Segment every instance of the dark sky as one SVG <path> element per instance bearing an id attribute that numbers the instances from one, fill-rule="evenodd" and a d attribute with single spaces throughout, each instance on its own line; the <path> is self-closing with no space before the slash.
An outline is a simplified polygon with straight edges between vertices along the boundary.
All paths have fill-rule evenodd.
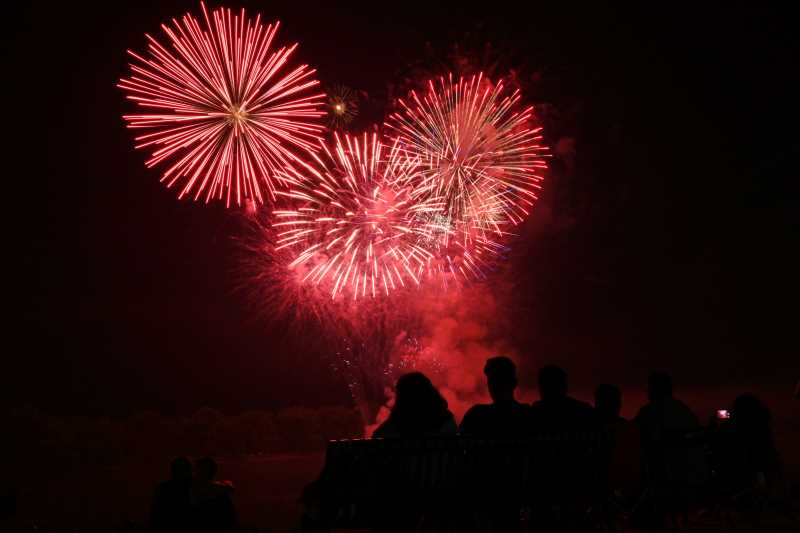
<path id="1" fill-rule="evenodd" d="M 477 8 L 396 2 L 326 7 L 310 2 L 233 2 L 283 22 L 282 39 L 301 41 L 300 58 L 318 67 L 322 82 L 339 82 L 379 95 L 409 61 L 421 57 L 426 41 L 441 49 L 469 30 L 513 48 L 529 70 L 542 74 L 531 100 L 550 103 L 558 112 L 547 135 L 553 144 L 563 137 L 575 139 L 574 169 L 556 160 L 541 203 L 516 248 L 513 268 L 519 283 L 512 309 L 519 326 L 518 351 L 567 365 L 580 384 L 600 379 L 634 383 L 653 367 L 671 367 L 683 381 L 708 387 L 731 382 L 788 389 L 800 375 L 798 339 L 798 96 L 798 31 L 790 14 L 766 7 L 715 8 L 658 4 L 647 7 L 587 8 L 580 3 L 543 2 L 521 9 L 488 2 Z M 3 159 L 7 337 L 0 394 L 5 404 L 30 403 L 48 411 L 117 414 L 147 408 L 184 413 L 205 404 L 233 410 L 300 403 L 317 404 L 347 401 L 346 390 L 323 363 L 284 334 L 284 327 L 256 316 L 244 297 L 233 290 L 238 222 L 220 207 L 178 201 L 144 165 L 145 153 L 135 151 L 120 116 L 128 108 L 115 84 L 127 71 L 125 49 L 144 49 L 144 32 L 159 34 L 158 24 L 200 6 L 192 1 L 102 7 L 33 3 L 4 24 L 3 97 L 5 155 Z"/>

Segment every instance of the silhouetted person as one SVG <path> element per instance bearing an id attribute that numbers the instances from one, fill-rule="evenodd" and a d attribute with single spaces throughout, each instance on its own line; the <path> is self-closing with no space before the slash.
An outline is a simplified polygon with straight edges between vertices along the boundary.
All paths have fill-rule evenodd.
<path id="1" fill-rule="evenodd" d="M 493 403 L 473 405 L 467 412 L 460 425 L 460 433 L 465 436 L 491 439 L 518 438 L 527 436 L 530 430 L 530 406 L 518 402 L 514 395 L 517 384 L 516 366 L 510 358 L 502 356 L 487 359 L 484 369 L 489 393 Z M 496 500 L 488 502 L 488 518 L 494 532 L 510 532 L 519 530 L 520 512 L 520 505 L 515 499 L 515 494 L 506 495 L 504 491 L 507 487 L 498 486 L 493 489 Z M 498 480 L 497 476 L 491 475 L 495 469 L 493 462 L 489 461 L 482 470 L 479 465 L 473 475 L 486 475 L 485 479 Z"/>
<path id="2" fill-rule="evenodd" d="M 194 509 L 194 531 L 207 533 L 227 531 L 235 525 L 236 519 L 232 496 L 232 487 L 226 484 L 215 481 L 217 466 L 216 462 L 211 458 L 206 457 L 195 461 L 195 476 L 191 489 L 191 499 Z"/>
<path id="3" fill-rule="evenodd" d="M 668 511 L 671 518 L 676 521 L 681 516 L 686 519 L 688 503 L 695 494 L 697 487 L 707 480 L 708 475 L 703 443 L 697 440 L 700 428 L 699 420 L 686 404 L 673 397 L 672 376 L 663 372 L 653 372 L 649 378 L 648 387 L 649 403 L 642 407 L 634 419 L 640 433 L 647 477 L 647 485 L 660 511 Z"/>
<path id="4" fill-rule="evenodd" d="M 578 431 L 593 430 L 597 428 L 597 421 L 594 409 L 589 404 L 568 396 L 568 384 L 567 373 L 559 367 L 552 365 L 542 367 L 539 372 L 538 381 L 540 400 L 533 403 L 531 407 L 531 427 L 534 432 L 547 431 Z"/>
<path id="5" fill-rule="evenodd" d="M 372 434 L 373 438 L 406 438 L 429 437 L 456 434 L 457 428 L 453 414 L 449 411 L 447 402 L 424 374 L 416 371 L 402 376 L 397 380 L 395 390 L 395 401 L 388 418 Z M 302 515 L 302 531 L 316 531 L 322 529 L 326 521 L 331 519 L 333 510 L 326 505 L 326 496 L 332 488 L 327 484 L 328 472 L 324 468 L 318 479 L 304 488 L 300 501 L 304 508 Z M 416 521 L 420 518 L 417 514 L 400 510 L 392 497 L 386 496 L 374 511 L 373 525 L 375 530 L 381 532 L 388 531 L 397 532 L 414 531 Z M 393 487 L 402 497 L 414 497 L 413 492 L 402 487 Z"/>
<path id="6" fill-rule="evenodd" d="M 604 472 L 605 489 L 614 502 L 624 505 L 635 496 L 641 480 L 641 461 L 639 432 L 635 426 L 619 415 L 622 410 L 622 391 L 615 385 L 603 384 L 598 386 L 594 393 L 594 406 L 599 426 L 605 433 L 608 440 L 604 442 L 603 453 L 607 468 Z M 610 514 L 610 508 L 606 509 Z"/>
<path id="7" fill-rule="evenodd" d="M 769 482 L 774 482 L 780 475 L 781 469 L 779 455 L 775 445 L 771 427 L 771 415 L 769 410 L 763 402 L 752 394 L 742 394 L 735 399 L 731 411 L 731 417 L 728 424 L 729 443 L 736 451 L 734 467 L 736 471 L 736 477 L 740 488 L 747 488 L 766 489 Z"/>
<path id="8" fill-rule="evenodd" d="M 493 402 L 489 404 L 477 404 L 470 408 L 463 418 L 459 429 L 462 435 L 485 438 L 513 438 L 526 436 L 530 429 L 530 406 L 521 403 L 516 400 L 514 395 L 517 384 L 516 366 L 510 358 L 501 356 L 488 359 L 484 368 L 484 373 L 487 379 L 488 390 Z"/>
<path id="9" fill-rule="evenodd" d="M 424 374 L 417 372 L 411 372 L 400 377 L 396 383 L 394 404 L 387 420 L 378 427 L 372 435 L 376 438 L 411 438 L 456 435 L 457 428 L 453 414 L 449 411 L 447 402 Z M 428 507 L 424 511 L 413 504 L 410 509 L 403 501 L 414 500 L 416 496 L 412 485 L 405 485 L 411 481 L 406 475 L 400 475 L 392 480 L 391 495 L 385 495 L 383 500 L 372 510 L 373 514 L 372 526 L 374 531 L 382 533 L 402 533 L 418 530 L 422 521 L 441 520 L 443 509 L 437 506 Z M 407 459 L 414 469 L 419 467 L 412 457 Z"/>
<path id="10" fill-rule="evenodd" d="M 190 529 L 192 510 L 190 498 L 190 492 L 192 481 L 192 465 L 186 457 L 178 457 L 171 463 L 171 478 L 158 484 L 155 490 L 151 510 L 151 526 L 153 531 L 160 532 L 170 532 Z"/>
<path id="11" fill-rule="evenodd" d="M 584 459 L 586 450 L 579 445 L 577 439 L 567 438 L 568 442 L 558 446 L 552 456 L 540 463 L 543 478 L 547 480 L 547 484 L 539 488 L 531 513 L 532 530 L 543 531 L 566 531 L 583 527 L 579 523 L 584 516 L 576 502 L 586 498 L 588 494 L 596 492 L 597 487 L 584 484 L 576 486 L 576 480 L 585 480 L 585 472 L 594 466 Z M 530 422 L 532 436 L 556 433 L 575 434 L 598 429 L 594 410 L 589 404 L 568 396 L 568 374 L 560 367 L 550 365 L 541 368 L 538 375 L 539 400 L 532 404 Z"/>
<path id="12" fill-rule="evenodd" d="M 9 520 L 9 521 L 15 517 L 17 506 L 17 496 L 15 490 L 9 490 L 0 495 L 0 521 Z"/>
<path id="13" fill-rule="evenodd" d="M 691 410 L 681 401 L 673 397 L 673 389 L 671 376 L 663 372 L 653 372 L 649 378 L 648 387 L 648 395 L 649 403 L 642 407 L 634 419 L 641 432 L 644 448 L 684 436 L 686 432 L 695 431 L 700 427 L 699 420 Z"/>
<path id="14" fill-rule="evenodd" d="M 594 405 L 598 422 L 603 427 L 614 427 L 625 423 L 627 421 L 620 415 L 622 404 L 622 397 L 621 390 L 616 385 L 606 384 L 601 384 L 596 388 L 594 398 L 595 403 Z"/>
<path id="15" fill-rule="evenodd" d="M 416 371 L 402 376 L 396 382 L 395 401 L 388 419 L 377 428 L 373 434 L 374 438 L 390 438 L 450 435 L 457 433 L 457 428 L 453 414 L 449 411 L 447 402 L 424 374 Z"/>

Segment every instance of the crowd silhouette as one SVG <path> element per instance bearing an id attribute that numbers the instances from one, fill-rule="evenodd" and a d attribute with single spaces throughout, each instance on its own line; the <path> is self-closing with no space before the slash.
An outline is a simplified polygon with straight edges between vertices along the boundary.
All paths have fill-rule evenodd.
<path id="1" fill-rule="evenodd" d="M 387 420 L 380 425 L 371 437 L 383 439 L 462 438 L 503 440 L 532 438 L 547 433 L 598 433 L 606 438 L 600 457 L 602 468 L 597 480 L 597 517 L 583 522 L 565 519 L 566 513 L 587 511 L 563 508 L 539 510 L 528 515 L 530 531 L 571 530 L 575 528 L 618 530 L 622 515 L 630 527 L 682 529 L 688 526 L 689 510 L 733 508 L 741 512 L 757 512 L 783 483 L 781 462 L 771 433 L 769 409 L 753 395 L 745 394 L 735 399 L 728 410 L 722 410 L 705 427 L 686 404 L 674 396 L 671 375 L 661 371 L 652 372 L 647 383 L 647 402 L 630 421 L 622 417 L 622 390 L 614 384 L 601 384 L 596 388 L 593 406 L 570 396 L 567 372 L 551 364 L 540 369 L 538 376 L 539 399 L 529 406 L 516 400 L 517 374 L 515 363 L 509 357 L 490 357 L 483 368 L 491 403 L 471 406 L 457 427 L 445 400 L 427 377 L 417 371 L 401 376 L 397 381 L 395 402 Z M 474 531 L 519 531 L 526 512 L 516 500 L 485 502 L 485 527 Z M 425 520 L 411 510 L 394 509 L 390 518 L 374 520 L 375 531 L 418 531 Z M 321 489 L 317 480 L 302 497 L 307 510 L 313 510 Z M 305 531 L 326 530 L 306 515 Z M 378 515 L 391 511 L 382 504 Z M 424 513 L 431 516 L 439 511 L 428 509 Z M 456 529 L 469 530 L 461 523 Z"/>
<path id="2" fill-rule="evenodd" d="M 529 405 L 518 401 L 515 395 L 518 384 L 516 364 L 508 357 L 498 356 L 487 359 L 484 370 L 491 403 L 471 406 L 458 426 L 447 402 L 426 375 L 416 371 L 401 376 L 396 383 L 394 403 L 387 419 L 375 430 L 371 438 L 391 441 L 457 438 L 504 441 L 526 441 L 544 433 L 590 433 L 604 436 L 596 492 L 600 495 L 592 527 L 611 531 L 618 530 L 621 514 L 632 527 L 687 528 L 690 509 L 704 506 L 708 509 L 728 507 L 757 513 L 783 482 L 781 461 L 772 436 L 769 409 L 756 397 L 748 393 L 735 398 L 728 410 L 720 410 L 706 425 L 674 394 L 671 375 L 660 371 L 651 373 L 647 385 L 647 402 L 630 421 L 621 416 L 623 397 L 620 387 L 608 383 L 596 386 L 593 406 L 570 396 L 568 375 L 562 368 L 548 364 L 538 371 L 538 400 Z M 152 531 L 224 532 L 236 526 L 232 486 L 215 480 L 217 466 L 213 459 L 203 458 L 193 464 L 183 456 L 172 463 L 170 479 L 157 485 L 153 500 L 150 527 Z M 588 522 L 565 522 L 564 516 L 576 509 L 524 509 L 518 501 L 499 498 L 485 504 L 484 527 L 470 530 L 501 532 L 519 531 L 527 513 L 528 531 L 571 530 Z M 373 511 L 374 531 L 421 531 L 421 514 L 408 510 L 390 508 L 401 503 L 389 500 Z M 318 480 L 308 486 L 301 499 L 304 510 L 302 531 L 327 531 L 324 506 L 325 470 Z"/>
<path id="3" fill-rule="evenodd" d="M 216 481 L 217 464 L 212 458 L 206 457 L 197 460 L 193 465 L 186 457 L 179 457 L 174 460 L 171 466 L 171 478 L 156 486 L 151 509 L 150 529 L 155 532 L 168 532 L 189 531 L 201 533 L 219 533 L 230 530 L 236 525 L 236 517 L 232 496 L 233 489 L 229 484 Z"/>

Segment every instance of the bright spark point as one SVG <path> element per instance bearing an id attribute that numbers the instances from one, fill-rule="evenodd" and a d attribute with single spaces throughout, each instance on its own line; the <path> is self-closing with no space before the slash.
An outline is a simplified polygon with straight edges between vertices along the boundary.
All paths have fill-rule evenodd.
<path id="1" fill-rule="evenodd" d="M 238 106 L 234 105 L 229 108 L 229 116 L 228 121 L 234 125 L 240 125 L 248 118 L 248 113 Z"/>
<path id="2" fill-rule="evenodd" d="M 327 89 L 328 97 L 328 122 L 331 129 L 339 130 L 343 129 L 356 117 L 358 110 L 358 102 L 356 93 L 350 88 L 340 85 L 333 85 Z"/>

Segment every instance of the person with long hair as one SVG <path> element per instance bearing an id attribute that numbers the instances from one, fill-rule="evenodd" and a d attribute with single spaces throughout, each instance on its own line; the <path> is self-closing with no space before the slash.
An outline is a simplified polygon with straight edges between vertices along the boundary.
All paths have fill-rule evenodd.
<path id="1" fill-rule="evenodd" d="M 402 376 L 397 380 L 394 404 L 388 419 L 379 426 L 373 434 L 373 438 L 397 438 L 448 435 L 454 435 L 457 431 L 457 426 L 453 415 L 448 408 L 447 402 L 427 377 L 419 372 L 412 372 Z"/>
<path id="2" fill-rule="evenodd" d="M 781 469 L 781 461 L 775 443 L 771 425 L 771 414 L 769 409 L 759 398 L 752 394 L 746 393 L 738 396 L 733 402 L 730 413 L 730 431 L 733 444 L 739 452 L 736 464 L 742 486 L 763 489 L 780 477 Z"/>

